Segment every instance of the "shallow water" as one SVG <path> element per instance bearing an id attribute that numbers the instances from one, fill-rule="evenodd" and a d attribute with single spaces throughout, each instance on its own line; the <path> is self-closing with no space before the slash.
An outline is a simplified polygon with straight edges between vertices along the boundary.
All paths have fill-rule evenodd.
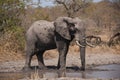
<path id="1" fill-rule="evenodd" d="M 120 80 L 120 64 L 112 64 L 110 65 L 104 65 L 91 68 L 93 69 L 88 69 L 88 70 L 81 72 L 83 71 L 79 72 L 77 72 L 73 73 L 75 72 L 71 73 L 67 73 L 66 76 L 68 77 L 72 77 L 85 78 L 99 78 L 106 79 L 110 78 L 108 79 L 113 78 L 111 79 L 117 78 L 118 79 L 119 78 Z"/>
<path id="2" fill-rule="evenodd" d="M 67 73 L 67 70 L 64 74 L 65 77 L 80 78 L 95 78 L 108 79 L 109 77 L 109 79 L 113 78 L 111 79 L 118 78 L 120 79 L 120 64 L 112 64 L 110 65 L 104 65 L 100 66 L 92 67 L 92 69 L 88 69 L 85 71 L 71 71 L 73 72 L 68 71 Z M 23 79 L 27 78 L 31 78 L 31 77 L 34 73 L 35 72 L 29 73 L 25 73 L 21 72 L 17 73 L 10 73 L 6 72 L 8 73 L 2 73 L 1 71 L 0 76 L 0 80 L 16 80 L 21 79 L 25 78 Z M 42 78 L 58 78 L 59 76 L 58 72 L 54 72 L 55 71 L 51 72 L 42 72 L 40 73 L 39 71 L 39 77 Z"/>

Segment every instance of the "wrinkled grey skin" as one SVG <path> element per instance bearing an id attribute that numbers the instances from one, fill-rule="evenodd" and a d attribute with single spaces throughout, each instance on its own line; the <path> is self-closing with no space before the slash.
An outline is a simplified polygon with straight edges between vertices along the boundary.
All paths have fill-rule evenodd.
<path id="1" fill-rule="evenodd" d="M 86 45 L 85 40 L 85 27 L 84 22 L 77 18 L 71 19 L 73 18 L 65 17 L 58 17 L 54 22 L 50 22 L 43 20 L 37 21 L 34 23 L 32 25 L 29 29 L 26 34 L 26 60 L 25 65 L 23 69 L 26 70 L 30 69 L 32 56 L 35 55 L 37 56 L 39 67 L 40 69 L 44 69 L 46 68 L 44 64 L 43 57 L 44 52 L 47 50 L 53 49 L 57 48 L 59 53 L 58 69 L 59 68 L 61 70 L 65 70 L 66 61 L 66 57 L 68 50 L 69 45 L 70 43 L 73 39 L 74 38 L 80 42 L 80 44 L 84 45 L 84 46 Z M 82 70 L 85 70 L 85 47 L 80 47 L 80 53 L 81 58 Z"/>

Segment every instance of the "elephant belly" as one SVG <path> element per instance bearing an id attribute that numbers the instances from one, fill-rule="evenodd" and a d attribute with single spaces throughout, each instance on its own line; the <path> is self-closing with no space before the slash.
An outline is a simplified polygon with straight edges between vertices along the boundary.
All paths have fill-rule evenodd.
<path id="1" fill-rule="evenodd" d="M 56 48 L 56 44 L 54 40 L 55 39 L 48 41 L 39 41 L 36 43 L 36 47 L 40 50 L 46 50 L 55 49 Z"/>

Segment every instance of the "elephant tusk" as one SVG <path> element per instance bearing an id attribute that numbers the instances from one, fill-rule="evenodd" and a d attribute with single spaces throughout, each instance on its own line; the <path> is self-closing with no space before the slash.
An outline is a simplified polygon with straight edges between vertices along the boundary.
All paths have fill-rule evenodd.
<path id="1" fill-rule="evenodd" d="M 93 47 L 97 47 L 91 44 L 86 41 L 86 44 L 89 46 L 95 48 Z"/>
<path id="2" fill-rule="evenodd" d="M 79 41 L 76 41 L 76 44 L 81 47 L 85 47 L 85 46 L 80 44 Z"/>

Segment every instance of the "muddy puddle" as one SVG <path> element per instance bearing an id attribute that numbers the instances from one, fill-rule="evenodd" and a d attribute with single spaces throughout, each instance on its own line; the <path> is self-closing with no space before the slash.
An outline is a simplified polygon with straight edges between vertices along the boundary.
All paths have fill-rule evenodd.
<path id="1" fill-rule="evenodd" d="M 111 79 L 120 79 L 120 64 L 113 64 L 109 65 L 105 65 L 93 67 L 89 69 L 88 69 L 85 71 L 67 71 L 64 73 L 64 77 L 75 78 L 82 78 L 86 79 L 93 78 L 108 79 L 108 78 Z M 59 74 L 57 73 L 60 71 L 55 72 L 55 69 L 52 73 L 52 71 L 39 72 L 41 71 L 35 73 L 35 72 L 28 73 L 24 72 L 18 72 L 14 73 L 10 72 L 0 72 L 0 80 L 20 80 L 28 78 L 32 79 L 30 78 L 34 77 L 34 74 L 38 75 L 40 79 L 41 78 L 59 78 Z"/>

